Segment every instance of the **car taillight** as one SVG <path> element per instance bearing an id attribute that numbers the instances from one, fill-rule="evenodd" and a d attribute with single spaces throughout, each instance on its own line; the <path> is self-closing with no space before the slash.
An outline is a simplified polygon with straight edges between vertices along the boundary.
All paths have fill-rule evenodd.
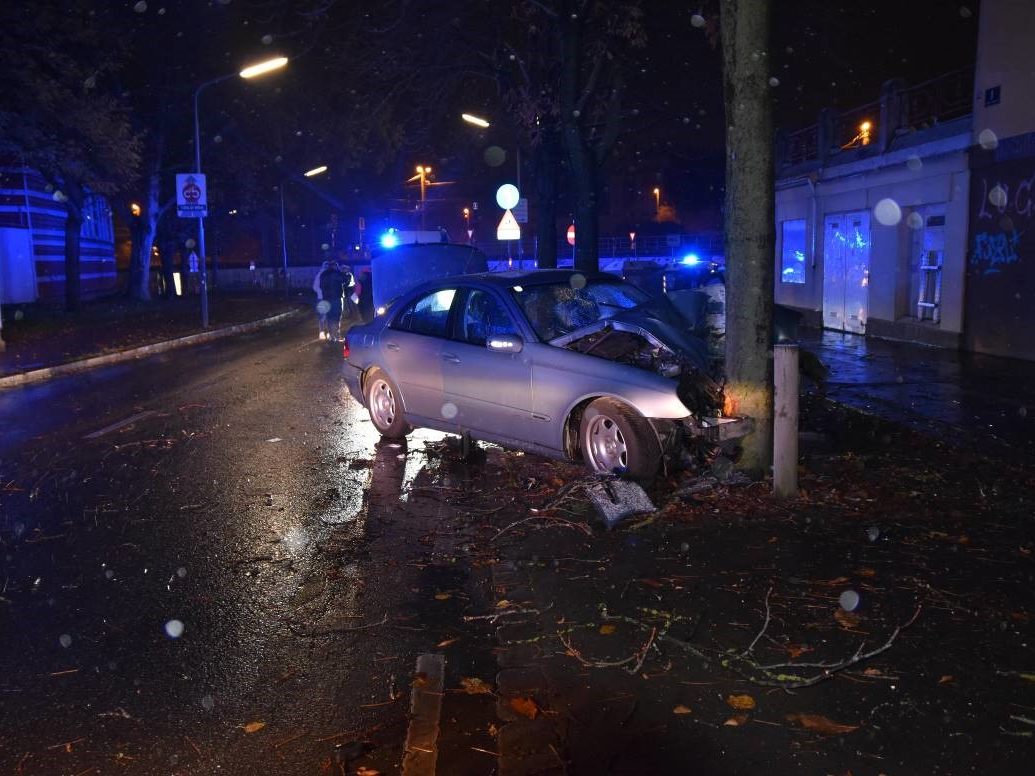
<path id="1" fill-rule="evenodd" d="M 343 349 L 343 358 L 348 359 L 350 355 L 350 347 L 349 342 L 347 336 L 344 340 Z"/>

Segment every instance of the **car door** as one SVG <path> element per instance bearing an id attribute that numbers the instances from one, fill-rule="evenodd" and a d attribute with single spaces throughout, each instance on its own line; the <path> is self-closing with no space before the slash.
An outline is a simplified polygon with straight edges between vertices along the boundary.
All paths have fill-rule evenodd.
<path id="1" fill-rule="evenodd" d="M 460 289 L 452 325 L 451 338 L 443 344 L 441 355 L 447 404 L 443 412 L 447 420 L 452 420 L 459 428 L 479 432 L 485 435 L 531 441 L 528 431 L 531 409 L 531 363 L 527 352 L 511 353 L 490 350 L 486 343 L 494 336 L 513 334 L 523 336 L 502 300 L 493 289 L 468 287 Z"/>
<path id="2" fill-rule="evenodd" d="M 404 306 L 389 326 L 382 330 L 380 345 L 383 364 L 389 376 L 399 388 L 406 415 L 432 419 L 439 418 L 444 401 L 444 376 L 442 356 L 442 347 L 448 332 L 450 311 L 456 296 L 456 287 L 446 287 L 420 295 Z"/>

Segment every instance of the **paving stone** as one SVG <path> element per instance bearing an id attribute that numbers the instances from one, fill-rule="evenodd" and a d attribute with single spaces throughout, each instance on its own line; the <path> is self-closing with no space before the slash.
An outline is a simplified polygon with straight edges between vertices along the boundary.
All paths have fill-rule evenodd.
<path id="1" fill-rule="evenodd" d="M 533 720 L 523 719 L 504 725 L 499 733 L 498 744 L 500 753 L 499 764 L 499 776 L 559 776 L 564 773 L 564 763 L 558 758 L 558 736 L 549 720 L 541 716 Z"/>

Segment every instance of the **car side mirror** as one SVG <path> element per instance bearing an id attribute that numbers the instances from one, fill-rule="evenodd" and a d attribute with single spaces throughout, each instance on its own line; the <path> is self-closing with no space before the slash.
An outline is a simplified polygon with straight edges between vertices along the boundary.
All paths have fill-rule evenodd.
<path id="1" fill-rule="evenodd" d="M 520 336 L 513 334 L 507 334 L 503 335 L 494 335 L 489 337 L 486 343 L 486 347 L 491 351 L 503 353 L 520 353 L 523 349 L 523 340 Z"/>

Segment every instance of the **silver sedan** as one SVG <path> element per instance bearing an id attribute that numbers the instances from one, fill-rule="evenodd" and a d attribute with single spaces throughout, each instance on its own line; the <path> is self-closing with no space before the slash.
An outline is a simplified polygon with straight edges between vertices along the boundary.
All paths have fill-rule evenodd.
<path id="1" fill-rule="evenodd" d="M 685 334 L 685 324 L 668 301 L 654 299 L 613 275 L 544 270 L 528 273 L 498 273 L 453 277 L 419 286 L 395 300 L 370 323 L 351 328 L 345 344 L 347 382 L 354 398 L 368 408 L 373 425 L 386 437 L 403 437 L 414 427 L 429 427 L 552 457 L 583 460 L 594 472 L 618 472 L 646 481 L 657 473 L 663 452 L 681 436 L 682 427 L 698 414 L 714 414 L 722 393 L 708 375 L 705 345 Z"/>

